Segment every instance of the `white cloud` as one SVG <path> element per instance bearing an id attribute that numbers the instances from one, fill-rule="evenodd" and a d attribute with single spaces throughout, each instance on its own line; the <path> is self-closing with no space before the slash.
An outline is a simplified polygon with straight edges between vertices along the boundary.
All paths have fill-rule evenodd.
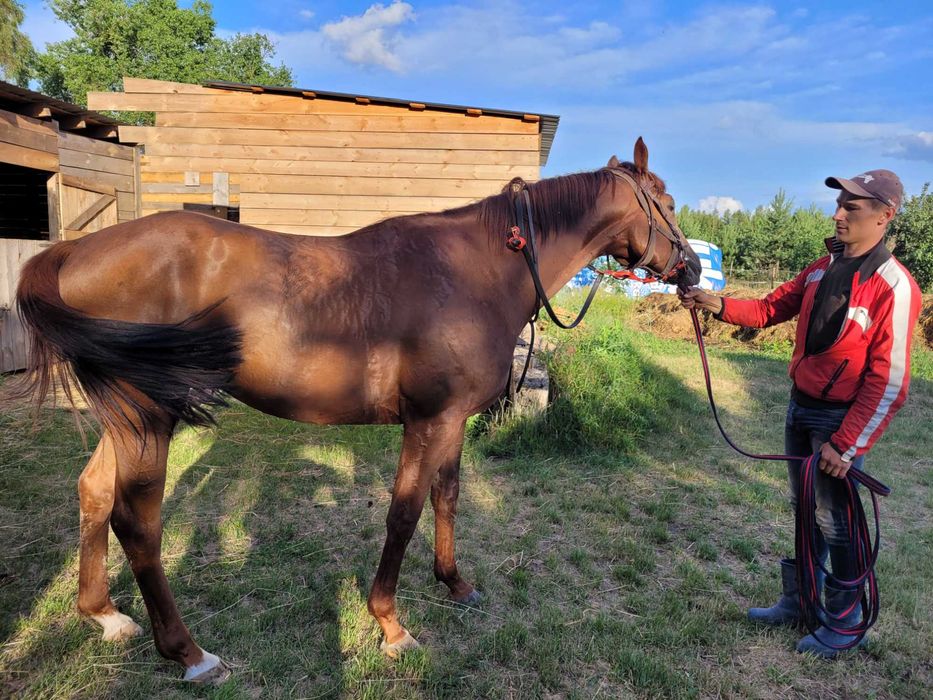
<path id="1" fill-rule="evenodd" d="M 924 131 L 920 131 L 916 133 L 904 136 L 898 139 L 896 143 L 883 154 L 903 159 L 927 161 L 933 162 L 933 132 Z"/>
<path id="2" fill-rule="evenodd" d="M 315 12 L 311 10 L 307 9 L 303 9 L 299 11 L 299 15 L 302 19 L 306 20 L 310 20 L 314 18 Z"/>
<path id="3" fill-rule="evenodd" d="M 337 46 L 345 59 L 353 63 L 364 65 L 378 65 L 396 72 L 402 72 L 402 63 L 394 50 L 397 39 L 397 35 L 387 34 L 386 30 L 397 26 L 414 18 L 413 8 L 410 4 L 396 0 L 390 5 L 373 4 L 362 15 L 345 17 L 338 21 L 326 24 L 322 28 L 323 35 Z"/>
<path id="4" fill-rule="evenodd" d="M 740 201 L 730 196 L 714 196 L 703 197 L 699 202 L 699 211 L 706 213 L 713 213 L 719 216 L 740 211 L 744 208 Z"/>

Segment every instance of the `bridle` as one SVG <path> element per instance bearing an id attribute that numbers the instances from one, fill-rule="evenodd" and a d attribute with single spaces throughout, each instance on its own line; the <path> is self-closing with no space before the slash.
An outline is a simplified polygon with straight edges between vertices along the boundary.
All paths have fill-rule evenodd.
<path id="1" fill-rule="evenodd" d="M 625 270 L 619 271 L 605 270 L 601 272 L 617 278 L 637 279 L 648 282 L 660 281 L 666 283 L 686 267 L 686 250 L 683 244 L 685 236 L 655 196 L 635 181 L 630 175 L 614 167 L 610 172 L 630 185 L 641 208 L 647 217 L 649 228 L 648 241 L 642 256 Z M 657 234 L 662 236 L 672 243 L 671 254 L 665 266 L 656 277 L 641 278 L 634 275 L 634 270 L 645 266 L 654 256 Z M 668 229 L 662 229 L 653 214 L 653 209 L 657 209 Z"/>
<path id="2" fill-rule="evenodd" d="M 618 168 L 609 168 L 610 172 L 630 185 L 641 208 L 647 219 L 649 228 L 648 241 L 644 252 L 640 258 L 623 270 L 598 269 L 591 264 L 586 267 L 597 275 L 576 318 L 570 324 L 561 321 L 550 304 L 538 272 L 537 248 L 534 222 L 530 197 L 527 187 L 523 187 L 514 199 L 516 224 L 511 227 L 506 244 L 510 250 L 522 253 L 528 267 L 536 292 L 534 311 L 530 320 L 530 341 L 522 372 L 515 388 L 515 394 L 521 390 L 529 367 L 534 346 L 535 330 L 539 309 L 543 307 L 553 322 L 559 327 L 565 329 L 575 328 L 584 318 L 604 277 L 608 276 L 617 279 L 631 279 L 640 283 L 668 282 L 687 267 L 686 249 L 683 243 L 685 238 L 679 227 L 669 218 L 662 205 L 653 194 L 645 190 L 634 178 Z M 635 273 L 635 269 L 643 266 L 653 258 L 657 235 L 661 235 L 672 243 L 671 255 L 659 275 L 640 277 Z M 657 209 L 668 228 L 667 232 L 660 227 L 653 213 L 652 208 Z M 522 235 L 522 227 L 527 220 L 527 238 Z"/>
<path id="3" fill-rule="evenodd" d="M 550 304 L 540 279 L 538 270 L 536 238 L 530 196 L 527 188 L 523 188 L 515 198 L 516 225 L 511 226 L 506 244 L 509 249 L 522 253 L 529 269 L 536 291 L 535 313 L 531 320 L 536 320 L 538 308 L 543 307 L 556 325 L 564 329 L 572 329 L 580 323 L 587 312 L 604 277 L 608 276 L 618 279 L 631 279 L 646 283 L 657 281 L 667 283 L 687 267 L 687 257 L 683 233 L 674 221 L 670 219 L 658 199 L 627 173 L 617 168 L 609 168 L 610 172 L 630 185 L 640 207 L 647 218 L 649 230 L 647 246 L 639 259 L 623 270 L 598 269 L 591 264 L 587 266 L 596 276 L 582 308 L 574 321 L 566 324 L 559 319 Z M 636 268 L 644 267 L 653 257 L 658 234 L 667 239 L 672 245 L 671 255 L 660 273 L 656 276 L 639 277 L 635 272 Z M 653 213 L 655 208 L 667 226 L 667 230 L 662 229 Z M 527 220 L 527 238 L 522 235 L 522 228 Z"/>

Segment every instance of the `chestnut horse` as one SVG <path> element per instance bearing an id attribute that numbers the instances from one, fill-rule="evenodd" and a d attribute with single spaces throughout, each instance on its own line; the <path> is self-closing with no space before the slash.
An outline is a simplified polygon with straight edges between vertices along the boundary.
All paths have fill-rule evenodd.
<path id="1" fill-rule="evenodd" d="M 305 237 L 271 232 L 192 213 L 164 213 L 113 226 L 77 240 L 58 243 L 31 259 L 22 272 L 16 299 L 32 340 L 31 367 L 15 395 L 41 401 L 55 382 L 79 388 L 103 428 L 101 440 L 80 477 L 80 539 L 79 610 L 102 626 L 105 639 L 121 639 L 143 631 L 131 618 L 117 611 L 109 595 L 106 564 L 109 524 L 120 541 L 144 598 L 158 652 L 185 667 L 185 679 L 217 682 L 230 674 L 222 660 L 195 644 L 178 611 L 161 562 L 161 511 L 169 443 L 177 423 L 205 424 L 225 393 L 271 415 L 320 424 L 402 423 L 404 427 L 402 449 L 387 516 L 387 536 L 367 605 L 384 633 L 383 650 L 392 657 L 418 644 L 397 619 L 395 595 L 401 561 L 430 491 L 436 522 L 434 574 L 460 603 L 477 603 L 480 594 L 460 576 L 454 556 L 454 528 L 465 420 L 498 400 L 507 385 L 517 336 L 540 304 L 524 256 L 506 247 L 518 193 L 525 189 L 538 238 L 537 265 L 544 291 L 552 295 L 591 259 L 608 254 L 625 264 L 640 261 L 655 271 L 667 270 L 675 252 L 684 258 L 676 282 L 696 284 L 701 266 L 673 219 L 673 201 L 659 178 L 647 170 L 648 151 L 639 138 L 632 164 L 612 159 L 606 168 L 526 184 L 515 180 L 500 194 L 455 210 L 391 218 L 342 237 Z M 665 221 L 662 237 L 649 232 Z"/>

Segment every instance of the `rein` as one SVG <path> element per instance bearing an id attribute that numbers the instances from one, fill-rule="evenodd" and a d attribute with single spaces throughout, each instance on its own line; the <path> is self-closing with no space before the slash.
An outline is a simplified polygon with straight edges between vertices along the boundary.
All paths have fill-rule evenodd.
<path id="1" fill-rule="evenodd" d="M 776 454 L 753 454 L 739 447 L 726 432 L 720 420 L 712 391 L 711 376 L 700 325 L 696 309 L 689 309 L 701 359 L 709 402 L 717 426 L 726 443 L 739 454 L 757 460 L 801 462 L 795 525 L 795 541 L 798 594 L 804 624 L 812 635 L 820 625 L 836 633 L 852 637 L 851 641 L 838 645 L 822 643 L 837 650 L 849 649 L 858 645 L 877 618 L 880 606 L 880 599 L 875 572 L 875 567 L 880 546 L 880 532 L 878 496 L 890 495 L 891 489 L 861 470 L 848 469 L 845 481 L 848 497 L 848 524 L 851 544 L 854 548 L 859 575 L 853 581 L 830 577 L 844 588 L 861 588 L 861 594 L 848 609 L 837 615 L 829 612 L 821 602 L 817 582 L 819 569 L 827 577 L 832 576 L 817 554 L 818 549 L 815 542 L 818 526 L 815 519 L 815 480 L 821 455 L 816 454 L 806 457 Z M 864 485 L 871 494 L 874 517 L 874 540 L 873 544 L 863 505 L 857 491 L 858 483 Z M 862 611 L 862 621 L 853 627 L 842 628 L 839 623 L 860 604 Z"/>

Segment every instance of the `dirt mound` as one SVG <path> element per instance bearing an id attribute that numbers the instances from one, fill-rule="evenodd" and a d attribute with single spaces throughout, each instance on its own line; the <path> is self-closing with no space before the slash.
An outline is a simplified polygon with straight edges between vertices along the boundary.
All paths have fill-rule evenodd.
<path id="1" fill-rule="evenodd" d="M 632 317 L 636 327 L 666 338 L 693 339 L 694 333 L 690 315 L 682 309 L 675 295 L 653 294 L 637 301 Z M 764 329 L 758 329 L 739 327 L 717 321 L 708 312 L 701 312 L 700 318 L 703 335 L 708 341 L 719 342 L 735 341 L 760 345 L 784 342 L 792 344 L 795 340 L 796 322 L 792 321 Z M 933 349 L 933 295 L 924 295 L 921 315 L 914 336 L 915 341 Z M 739 298 L 758 298 L 763 295 L 759 290 L 740 289 L 731 291 L 725 296 Z"/>

